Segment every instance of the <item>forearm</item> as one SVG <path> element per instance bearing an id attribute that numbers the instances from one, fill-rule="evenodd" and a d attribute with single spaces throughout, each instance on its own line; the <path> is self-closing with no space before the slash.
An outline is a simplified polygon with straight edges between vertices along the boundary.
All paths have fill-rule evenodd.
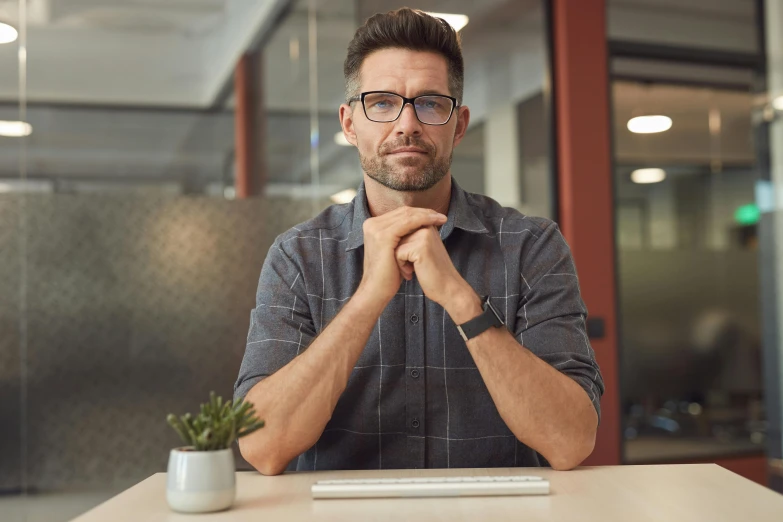
<path id="1" fill-rule="evenodd" d="M 315 444 L 330 419 L 339 398 L 346 386 L 351 373 L 385 305 L 357 291 L 332 321 L 304 352 L 280 370 L 257 384 L 248 392 L 246 400 L 252 402 L 260 418 L 265 419 L 266 427 L 241 440 L 240 448 L 244 457 L 263 474 L 277 474 L 283 471 L 289 461 Z"/>
<path id="2" fill-rule="evenodd" d="M 577 466 L 592 452 L 598 420 L 596 411 L 584 390 L 573 380 L 551 366 L 518 343 L 506 328 L 491 328 L 466 343 L 502 419 L 519 440 L 540 453 L 557 469 L 570 469 Z M 476 298 L 466 297 L 451 307 L 452 317 L 458 325 L 481 313 L 480 301 Z"/>

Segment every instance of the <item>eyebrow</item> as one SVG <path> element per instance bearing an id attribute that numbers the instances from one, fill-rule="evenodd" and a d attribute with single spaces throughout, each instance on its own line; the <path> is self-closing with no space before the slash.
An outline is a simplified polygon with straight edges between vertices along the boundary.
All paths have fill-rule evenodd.
<path id="1" fill-rule="evenodd" d="M 415 96 L 432 95 L 444 95 L 444 94 L 444 93 L 438 91 L 432 90 L 424 90 L 426 91 L 421 91 Z M 445 94 L 446 95 L 448 95 L 449 94 Z"/>
<path id="2" fill-rule="evenodd" d="M 450 96 L 452 95 L 438 91 L 434 90 L 425 90 L 421 91 L 410 97 L 413 98 L 419 96 L 433 95 Z M 387 92 L 395 94 L 402 96 L 401 94 L 393 90 L 385 89 L 375 89 L 372 91 L 383 92 Z M 371 91 L 366 91 L 369 92 Z"/>

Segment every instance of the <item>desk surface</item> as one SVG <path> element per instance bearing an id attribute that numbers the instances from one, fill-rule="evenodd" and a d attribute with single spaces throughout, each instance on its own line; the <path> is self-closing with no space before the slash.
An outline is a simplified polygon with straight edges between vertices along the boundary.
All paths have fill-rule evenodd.
<path id="1" fill-rule="evenodd" d="M 783 496 L 713 464 L 689 465 L 629 466 L 582 468 L 567 472 L 530 468 L 353 471 L 293 473 L 275 477 L 266 477 L 254 472 L 237 473 L 237 499 L 231 510 L 207 515 L 181 515 L 170 511 L 165 500 L 166 474 L 156 474 L 76 519 L 77 522 L 133 521 L 230 522 L 280 520 L 294 522 L 314 520 L 355 521 L 435 521 L 522 520 L 526 522 L 571 520 L 608 522 L 647 521 L 769 521 L 780 522 L 783 518 Z M 341 478 L 470 475 L 510 475 L 514 474 L 538 475 L 550 479 L 551 491 L 550 496 L 339 500 L 311 500 L 310 487 L 316 480 Z"/>

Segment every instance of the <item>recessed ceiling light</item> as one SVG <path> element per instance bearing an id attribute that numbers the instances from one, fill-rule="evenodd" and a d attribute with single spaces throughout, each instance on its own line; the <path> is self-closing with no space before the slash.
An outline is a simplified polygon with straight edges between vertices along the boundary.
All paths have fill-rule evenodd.
<path id="1" fill-rule="evenodd" d="M 53 183 L 50 181 L 30 179 L 4 179 L 0 181 L 0 193 L 26 192 L 31 193 L 49 193 L 53 192 Z"/>
<path id="2" fill-rule="evenodd" d="M 631 174 L 631 179 L 634 183 L 641 184 L 648 184 L 662 182 L 666 177 L 666 173 L 663 169 L 657 168 L 644 168 L 635 170 Z"/>
<path id="3" fill-rule="evenodd" d="M 30 124 L 22 121 L 8 121 L 0 120 L 0 136 L 13 137 L 21 137 L 30 135 L 32 132 L 32 128 Z"/>
<path id="4" fill-rule="evenodd" d="M 330 198 L 334 203 L 339 204 L 349 203 L 353 200 L 357 193 L 356 189 L 347 189 L 334 194 Z"/>
<path id="5" fill-rule="evenodd" d="M 663 132 L 671 128 L 672 124 L 672 119 L 666 116 L 660 115 L 650 115 L 648 116 L 641 116 L 630 119 L 627 124 L 628 130 L 634 133 L 656 133 Z"/>
<path id="6" fill-rule="evenodd" d="M 334 141 L 337 145 L 344 146 L 352 146 L 352 145 L 346 138 L 343 132 L 344 131 L 338 131 L 334 136 Z"/>
<path id="7" fill-rule="evenodd" d="M 780 95 L 773 100 L 772 104 L 775 109 L 783 111 L 783 95 Z"/>
<path id="8" fill-rule="evenodd" d="M 9 43 L 14 42 L 18 37 L 18 31 L 12 26 L 6 23 L 0 22 L 0 44 Z"/>
<path id="9" fill-rule="evenodd" d="M 429 15 L 435 17 L 444 19 L 447 23 L 453 27 L 455 31 L 459 31 L 463 28 L 468 24 L 469 20 L 468 16 L 459 14 L 438 13 L 432 12 L 425 12 Z"/>

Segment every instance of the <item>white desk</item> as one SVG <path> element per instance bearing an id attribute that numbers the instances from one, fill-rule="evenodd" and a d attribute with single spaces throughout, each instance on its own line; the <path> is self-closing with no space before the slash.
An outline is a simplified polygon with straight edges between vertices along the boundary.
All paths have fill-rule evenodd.
<path id="1" fill-rule="evenodd" d="M 692 465 L 628 466 L 583 468 L 567 472 L 533 468 L 359 471 L 293 473 L 275 477 L 266 477 L 253 472 L 237 473 L 237 499 L 232 509 L 224 512 L 202 515 L 184 515 L 171 512 L 165 501 L 166 474 L 156 474 L 76 519 L 80 522 L 164 521 L 197 522 L 338 521 L 472 521 L 578 521 L 585 522 L 700 521 L 783 522 L 783 496 L 713 464 Z M 342 478 L 469 475 L 487 475 L 534 474 L 550 479 L 552 493 L 548 496 L 524 497 L 423 498 L 411 499 L 311 500 L 310 487 L 315 480 Z"/>

